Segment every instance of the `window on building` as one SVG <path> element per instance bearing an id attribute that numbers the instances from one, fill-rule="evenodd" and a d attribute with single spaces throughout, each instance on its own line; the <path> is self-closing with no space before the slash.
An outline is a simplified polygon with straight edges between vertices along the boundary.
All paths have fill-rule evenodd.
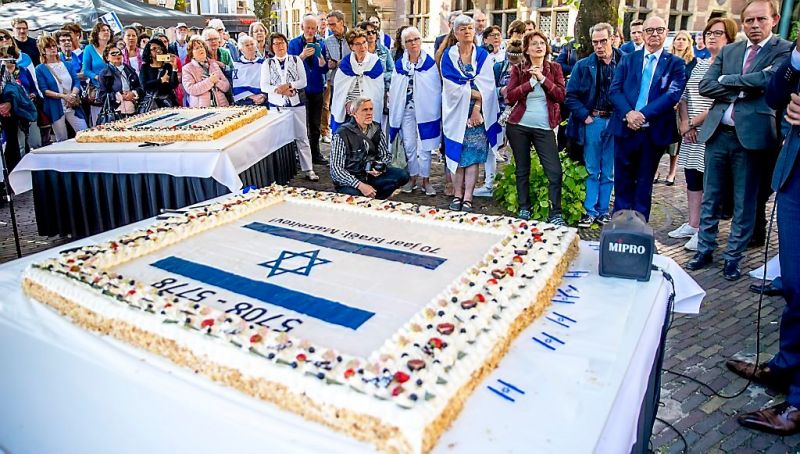
<path id="1" fill-rule="evenodd" d="M 549 13 L 545 13 L 539 15 L 538 29 L 542 30 L 546 34 L 549 36 L 552 32 L 552 15 Z"/>
<path id="2" fill-rule="evenodd" d="M 200 10 L 199 14 L 211 14 L 211 9 L 210 0 L 200 0 Z"/>
<path id="3" fill-rule="evenodd" d="M 251 14 L 248 7 L 247 0 L 237 0 L 236 5 L 236 14 L 241 15 L 246 15 Z"/>
<path id="4" fill-rule="evenodd" d="M 406 16 L 409 24 L 417 28 L 423 38 L 428 36 L 430 0 L 408 0 L 409 9 Z"/>
<path id="5" fill-rule="evenodd" d="M 293 9 L 292 12 L 291 36 L 296 36 L 301 34 L 301 22 L 300 24 L 301 16 L 301 9 Z"/>
<path id="6" fill-rule="evenodd" d="M 229 14 L 229 4 L 228 0 L 217 0 L 217 13 L 220 14 Z"/>
<path id="7" fill-rule="evenodd" d="M 491 9 L 491 24 L 501 27 L 501 30 L 507 30 L 508 24 L 517 19 L 517 12 L 518 0 L 494 0 L 494 3 Z"/>
<path id="8" fill-rule="evenodd" d="M 687 29 L 690 18 L 692 14 L 689 8 L 689 0 L 671 0 L 670 5 L 670 9 L 668 25 L 669 29 L 675 31 Z"/>
<path id="9" fill-rule="evenodd" d="M 454 0 L 452 11 L 458 10 L 462 11 L 466 13 L 471 13 L 475 9 L 475 5 L 473 0 Z"/>
<path id="10" fill-rule="evenodd" d="M 569 11 L 558 11 L 556 14 L 556 26 L 555 35 L 563 37 L 572 35 L 572 33 L 569 29 Z"/>

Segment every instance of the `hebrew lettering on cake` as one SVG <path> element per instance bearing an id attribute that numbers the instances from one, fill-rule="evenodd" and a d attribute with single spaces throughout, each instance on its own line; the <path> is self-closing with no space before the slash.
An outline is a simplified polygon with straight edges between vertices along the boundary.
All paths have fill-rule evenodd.
<path id="1" fill-rule="evenodd" d="M 510 402 L 516 402 L 515 396 L 517 398 L 521 397 L 515 394 L 525 395 L 524 391 L 518 387 L 506 381 L 497 378 L 497 388 L 490 386 L 486 387 L 495 394 Z"/>

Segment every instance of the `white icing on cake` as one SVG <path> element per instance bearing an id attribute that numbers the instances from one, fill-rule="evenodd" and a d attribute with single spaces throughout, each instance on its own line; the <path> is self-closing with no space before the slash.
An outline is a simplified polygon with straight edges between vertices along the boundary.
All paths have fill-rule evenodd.
<path id="1" fill-rule="evenodd" d="M 425 431 L 495 352 L 498 341 L 506 338 L 518 319 L 548 285 L 554 284 L 556 270 L 575 243 L 576 233 L 573 229 L 506 218 L 444 211 L 428 207 L 273 186 L 156 223 L 153 227 L 107 243 L 82 248 L 28 268 L 24 277 L 107 319 L 121 320 L 183 346 L 214 363 L 233 368 L 250 377 L 261 378 L 284 385 L 298 395 L 305 395 L 320 403 L 373 417 L 399 429 L 403 439 L 383 441 L 389 446 L 421 452 Z M 452 263 L 463 271 L 447 271 L 456 278 L 436 283 L 442 290 L 419 304 L 422 309 L 394 314 L 406 319 L 376 326 L 393 326 L 385 335 L 369 334 L 376 346 L 360 351 L 347 342 L 331 341 L 331 331 L 303 336 L 300 328 L 288 334 L 247 322 L 234 314 L 224 312 L 225 305 L 201 303 L 167 294 L 150 286 L 155 276 L 148 274 L 148 264 L 168 254 L 184 254 L 188 247 L 211 243 L 217 232 L 205 232 L 231 222 L 221 233 L 238 231 L 242 225 L 260 219 L 286 218 L 292 213 L 311 213 L 310 217 L 296 216 L 308 227 L 312 218 L 319 224 L 343 226 L 350 222 L 383 226 L 385 232 L 428 231 L 433 242 L 437 236 L 459 233 L 456 244 L 474 240 L 479 258 L 467 254 Z M 445 246 L 450 257 L 458 256 L 457 246 Z M 313 327 L 324 331 L 324 323 L 311 323 Z M 202 254 L 189 257 L 201 261 Z"/>

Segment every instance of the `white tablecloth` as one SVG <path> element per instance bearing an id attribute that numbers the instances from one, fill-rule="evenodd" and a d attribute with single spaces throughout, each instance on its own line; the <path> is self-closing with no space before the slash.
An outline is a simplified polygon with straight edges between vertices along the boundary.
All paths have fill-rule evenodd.
<path id="1" fill-rule="evenodd" d="M 57 253 L 53 250 L 0 266 L 0 352 L 0 448 L 15 454 L 48 452 L 71 453 L 100 452 L 130 453 L 153 452 L 371 452 L 373 448 L 175 366 L 168 361 L 103 336 L 85 332 L 42 305 L 29 301 L 19 289 L 20 272 L 30 263 Z M 559 296 L 549 310 L 520 335 L 496 371 L 474 391 L 457 421 L 436 445 L 435 452 L 627 453 L 636 439 L 637 421 L 665 318 L 669 286 L 656 271 L 648 283 L 598 277 L 596 244 L 582 242 L 580 255 L 571 268 L 589 271 L 588 276 L 566 279 L 562 288 L 570 297 Z M 657 256 L 655 262 L 667 269 L 677 281 L 677 311 L 695 312 L 705 293 L 672 260 Z M 111 237 L 136 226 L 128 226 L 59 248 L 63 249 Z M 498 396 L 489 386 L 514 400 Z"/>
<path id="2" fill-rule="evenodd" d="M 41 170 L 69 172 L 125 173 L 129 174 L 150 173 L 206 178 L 211 177 L 235 192 L 243 187 L 239 174 L 278 149 L 295 140 L 292 113 L 271 111 L 265 116 L 217 140 L 205 142 L 178 142 L 158 147 L 139 147 L 140 143 L 78 143 L 73 139 L 43 147 L 25 155 L 10 175 L 10 183 L 16 193 L 21 193 L 32 189 L 31 172 Z"/>

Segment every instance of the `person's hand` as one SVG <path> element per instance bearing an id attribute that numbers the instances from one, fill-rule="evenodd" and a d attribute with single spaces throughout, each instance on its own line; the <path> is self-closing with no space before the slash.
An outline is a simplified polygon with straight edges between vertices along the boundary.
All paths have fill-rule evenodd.
<path id="1" fill-rule="evenodd" d="M 687 120 L 682 120 L 680 123 L 679 129 L 679 133 L 683 136 L 692 129 L 694 129 L 689 126 L 688 118 Z"/>
<path id="2" fill-rule="evenodd" d="M 265 95 L 261 94 L 256 94 L 258 95 L 254 95 L 250 96 L 250 99 L 256 104 L 263 104 L 266 99 Z"/>
<path id="3" fill-rule="evenodd" d="M 375 198 L 377 194 L 377 191 L 370 185 L 366 183 L 362 182 L 361 181 L 358 185 L 358 189 L 364 196 L 372 198 Z"/>
<path id="4" fill-rule="evenodd" d="M 506 98 L 507 88 L 507 86 L 505 86 L 500 89 L 500 94 L 504 100 Z"/>
<path id="5" fill-rule="evenodd" d="M 219 81 L 219 77 L 216 73 L 212 73 L 209 77 L 209 81 L 210 79 L 212 81 L 212 85 L 217 85 L 215 84 Z"/>
<path id="6" fill-rule="evenodd" d="M 133 92 L 129 91 L 127 92 L 123 92 L 122 97 L 124 101 L 133 101 L 135 100 L 135 96 Z"/>
<path id="7" fill-rule="evenodd" d="M 276 93 L 277 93 L 284 96 L 292 96 L 292 89 L 291 85 L 287 83 L 288 84 L 283 84 L 278 86 L 276 89 Z"/>
<path id="8" fill-rule="evenodd" d="M 791 96 L 790 101 L 787 106 L 785 117 L 788 123 L 795 126 L 800 125 L 800 97 L 797 93 L 792 93 Z"/>
<path id="9" fill-rule="evenodd" d="M 300 57 L 300 58 L 304 60 L 309 57 L 315 54 L 315 48 L 311 47 L 305 47 L 303 51 L 301 52 Z"/>
<path id="10" fill-rule="evenodd" d="M 384 173 L 384 172 L 376 170 L 372 169 L 374 170 L 370 170 L 366 173 L 373 177 L 378 177 Z"/>
<path id="11" fill-rule="evenodd" d="M 689 144 L 696 144 L 697 142 L 697 130 L 693 128 L 692 128 L 683 134 L 682 133 L 683 138 L 683 142 Z"/>
<path id="12" fill-rule="evenodd" d="M 78 72 L 77 75 L 80 81 L 84 81 L 88 79 L 87 78 L 86 75 L 82 72 Z"/>
<path id="13" fill-rule="evenodd" d="M 474 127 L 483 124 L 483 118 L 480 112 L 480 108 L 473 108 L 470 116 L 467 123 L 467 127 Z"/>
<path id="14" fill-rule="evenodd" d="M 640 112 L 632 110 L 626 114 L 627 123 L 629 128 L 633 130 L 637 130 L 641 128 L 642 124 L 646 121 L 644 116 Z"/>
<path id="15" fill-rule="evenodd" d="M 584 121 L 585 124 L 588 125 L 593 123 L 593 118 L 590 114 Z"/>
<path id="16" fill-rule="evenodd" d="M 528 71 L 531 73 L 532 77 L 536 78 L 536 80 L 540 82 L 544 80 L 544 76 L 542 72 L 542 67 L 540 66 L 534 66 Z"/>
<path id="17" fill-rule="evenodd" d="M 173 54 L 169 54 L 172 58 L 172 65 L 173 69 L 177 70 L 178 66 L 178 56 Z"/>
<path id="18" fill-rule="evenodd" d="M 10 102 L 6 102 L 4 103 L 0 103 L 0 116 L 7 117 L 11 116 L 11 108 L 12 106 Z"/>
<path id="19" fill-rule="evenodd" d="M 169 73 L 165 73 L 160 79 L 162 83 L 166 84 L 169 83 L 170 79 L 170 75 Z"/>

